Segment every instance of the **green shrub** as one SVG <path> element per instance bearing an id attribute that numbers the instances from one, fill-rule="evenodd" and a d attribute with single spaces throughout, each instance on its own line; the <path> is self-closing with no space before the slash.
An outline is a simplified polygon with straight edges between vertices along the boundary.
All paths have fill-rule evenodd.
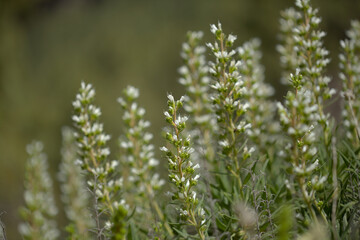
<path id="1" fill-rule="evenodd" d="M 167 126 L 164 131 L 166 142 L 160 149 L 168 164 L 168 183 L 160 178 L 157 167 L 160 161 L 154 158 L 157 148 L 151 143 L 152 135 L 147 130 L 150 123 L 144 119 L 145 110 L 137 105 L 139 90 L 129 85 L 118 100 L 123 111 L 124 132 L 119 139 L 118 160 L 109 160 L 110 149 L 106 146 L 110 136 L 104 133 L 100 120 L 101 110 L 93 104 L 95 91 L 91 84 L 82 83 L 73 105 L 75 130 L 64 129 L 63 161 L 60 167 L 59 178 L 62 184 L 63 199 L 69 223 L 67 230 L 70 239 L 360 239 L 360 126 L 360 99 L 360 23 L 353 21 L 346 41 L 341 41 L 340 72 L 343 87 L 340 93 L 343 105 L 343 121 L 336 124 L 334 118 L 324 110 L 336 91 L 328 86 L 331 78 L 324 74 L 329 61 L 328 52 L 323 45 L 324 32 L 319 29 L 318 10 L 311 6 L 309 0 L 296 0 L 296 9 L 291 8 L 283 12 L 280 22 L 280 44 L 277 48 L 281 55 L 280 64 L 284 67 L 283 80 L 290 87 L 282 103 L 271 100 L 275 89 L 265 83 L 264 69 L 261 63 L 260 40 L 253 39 L 239 47 L 235 46 L 236 36 L 224 32 L 220 23 L 209 26 L 215 42 L 203 46 L 201 32 L 189 32 L 181 54 L 185 64 L 179 70 L 181 77 L 179 81 L 185 88 L 185 95 L 178 100 L 168 94 L 168 108 L 164 113 Z M 56 239 L 59 233 L 53 220 L 57 210 L 53 202 L 51 181 L 47 173 L 46 162 L 40 142 L 30 145 L 26 178 L 25 207 L 21 210 L 24 222 L 19 228 L 25 239 Z M 170 189 L 165 196 L 164 189 Z"/>

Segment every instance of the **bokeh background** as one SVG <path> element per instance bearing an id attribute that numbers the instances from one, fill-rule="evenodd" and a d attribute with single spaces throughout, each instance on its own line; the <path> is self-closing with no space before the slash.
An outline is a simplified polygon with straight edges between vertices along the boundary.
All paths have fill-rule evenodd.
<path id="1" fill-rule="evenodd" d="M 281 10 L 294 5 L 292 0 L 115 0 L 0 0 L 0 213 L 6 211 L 1 217 L 7 228 L 8 239 L 21 239 L 17 232 L 17 227 L 20 220 L 17 209 L 23 202 L 23 185 L 24 167 L 27 157 L 24 147 L 34 139 L 43 141 L 50 165 L 50 170 L 55 181 L 60 158 L 61 126 L 71 125 L 72 102 L 82 80 L 93 84 L 97 92 L 96 102 L 102 109 L 106 132 L 112 135 L 111 148 L 115 159 L 117 150 L 116 143 L 122 129 L 120 108 L 116 100 L 125 86 L 130 84 L 140 88 L 141 94 L 140 102 L 147 110 L 147 117 L 152 123 L 152 131 L 155 135 L 155 142 L 162 143 L 160 131 L 164 125 L 163 114 L 166 102 L 166 93 L 171 91 L 177 98 L 183 93 L 183 89 L 177 82 L 178 77 L 177 70 L 182 63 L 179 55 L 187 30 L 202 30 L 205 34 L 205 41 L 213 41 L 209 29 L 209 24 L 221 21 L 225 32 L 238 35 L 238 45 L 254 37 L 262 39 L 263 63 L 266 68 L 266 80 L 276 87 L 276 98 L 281 100 L 287 88 L 279 84 L 280 75 L 279 56 L 276 51 L 279 14 Z M 349 28 L 351 19 L 360 19 L 360 0 L 313 0 L 313 6 L 318 7 L 323 20 L 322 27 L 327 33 L 325 45 L 331 52 L 332 61 L 327 74 L 333 76 L 333 85 L 340 86 L 337 75 L 338 40 L 345 38 L 345 30 Z M 65 225 L 64 215 L 60 210 L 58 221 L 61 228 Z M 61 210 L 61 201 L 58 196 L 57 203 Z M 59 197 L 59 188 L 56 184 L 55 191 Z M 164 161 L 163 170 L 167 166 Z"/>

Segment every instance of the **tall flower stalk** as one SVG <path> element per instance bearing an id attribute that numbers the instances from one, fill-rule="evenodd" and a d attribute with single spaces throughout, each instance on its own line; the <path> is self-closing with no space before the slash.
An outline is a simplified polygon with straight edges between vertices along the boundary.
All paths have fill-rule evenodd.
<path id="1" fill-rule="evenodd" d="M 168 110 L 164 112 L 166 121 L 172 129 L 166 132 L 166 139 L 172 147 L 169 149 L 165 146 L 160 149 L 166 154 L 169 166 L 169 180 L 175 185 L 175 189 L 172 194 L 172 198 L 179 208 L 177 209 L 179 212 L 181 221 L 183 225 L 189 225 L 195 228 L 197 233 L 197 237 L 204 240 L 206 236 L 205 212 L 200 203 L 195 188 L 200 177 L 196 172 L 200 165 L 196 164 L 191 161 L 191 155 L 194 150 L 191 146 L 191 140 L 190 136 L 184 137 L 183 132 L 186 126 L 187 117 L 180 115 L 179 110 L 183 105 L 184 97 L 176 101 L 172 95 L 168 95 Z"/>
<path id="2" fill-rule="evenodd" d="M 198 159 L 202 166 L 201 174 L 204 176 L 204 183 L 206 191 L 206 196 L 204 202 L 208 208 L 212 227 L 215 237 L 219 237 L 219 232 L 216 226 L 216 211 L 215 200 L 212 195 L 210 186 L 214 181 L 211 172 L 219 170 L 219 163 L 216 159 L 216 150 L 214 136 L 217 129 L 216 118 L 210 98 L 211 91 L 210 84 L 209 68 L 205 56 L 206 50 L 205 46 L 201 45 L 201 41 L 203 38 L 203 32 L 187 32 L 187 41 L 183 43 L 181 54 L 184 64 L 179 69 L 180 76 L 179 83 L 183 85 L 185 90 L 184 110 L 191 116 L 187 124 L 189 133 L 193 138 L 192 140 L 194 149 L 193 158 Z"/>
<path id="3" fill-rule="evenodd" d="M 338 173 L 340 179 L 339 184 L 339 189 L 336 188 L 333 198 L 333 205 L 338 204 L 339 211 L 334 210 L 333 219 L 333 229 L 335 233 L 337 229 L 344 229 L 346 227 L 350 233 L 352 238 L 357 238 L 354 236 L 359 236 L 360 230 L 360 217 L 359 204 L 351 208 L 347 208 L 345 203 L 350 202 L 360 202 L 360 194 L 359 190 L 360 182 L 360 156 L 359 152 L 360 144 L 360 92 L 360 21 L 351 21 L 351 28 L 347 33 L 348 39 L 340 42 L 341 48 L 341 54 L 339 55 L 340 63 L 340 78 L 342 81 L 342 94 L 344 107 L 342 113 L 343 118 L 344 134 L 347 141 L 343 141 L 347 147 L 346 151 L 342 151 L 339 155 L 343 156 L 339 160 L 339 165 L 345 167 L 347 170 Z M 336 225 L 336 219 L 339 225 Z"/>
<path id="4" fill-rule="evenodd" d="M 314 130 L 316 126 L 316 119 L 318 115 L 318 106 L 313 104 L 310 91 L 304 87 L 302 75 L 297 71 L 296 75 L 290 74 L 290 81 L 294 90 L 288 92 L 285 98 L 285 104 L 278 103 L 278 109 L 282 126 L 284 132 L 289 138 L 284 154 L 287 160 L 292 166 L 290 178 L 287 182 L 288 187 L 295 195 L 300 194 L 313 221 L 317 221 L 317 214 L 320 214 L 325 222 L 327 221 L 326 217 L 316 196 L 317 191 L 322 188 L 328 176 L 318 176 L 316 173 L 319 167 L 318 150 L 315 143 L 317 139 Z"/>
<path id="5" fill-rule="evenodd" d="M 332 157 L 333 153 L 331 146 L 332 127 L 329 120 L 330 115 L 325 112 L 325 102 L 337 92 L 329 87 L 330 79 L 325 73 L 326 67 L 329 63 L 328 52 L 324 47 L 323 40 L 325 33 L 318 28 L 322 20 L 317 16 L 318 10 L 312 7 L 309 0 L 296 0 L 295 4 L 298 10 L 291 10 L 292 14 L 292 25 L 290 37 L 292 37 L 293 41 L 285 41 L 283 46 L 278 49 L 282 50 L 287 49 L 287 51 L 282 51 L 282 60 L 292 58 L 294 61 L 287 61 L 293 65 L 288 65 L 288 70 L 293 73 L 296 71 L 296 75 L 290 77 L 290 81 L 294 90 L 288 93 L 286 97 L 285 108 L 279 104 L 279 111 L 282 124 L 289 137 L 292 139 L 285 151 L 289 152 L 287 156 L 293 166 L 293 170 L 290 174 L 294 179 L 297 186 L 301 192 L 303 200 L 313 221 L 317 221 L 316 216 L 318 213 L 326 223 L 327 217 L 324 211 L 325 207 L 319 196 L 324 197 L 323 192 L 323 184 L 330 172 L 327 162 Z M 286 24 L 288 21 L 282 20 L 280 24 Z M 290 184 L 287 186 L 292 186 L 290 178 Z M 296 53 L 294 54 L 289 49 Z M 285 40 L 289 38 L 284 37 Z"/>
<path id="6" fill-rule="evenodd" d="M 213 114 L 209 91 L 210 89 L 209 85 L 210 81 L 209 72 L 208 73 L 209 68 L 207 64 L 205 56 L 206 48 L 199 44 L 203 36 L 203 32 L 187 32 L 187 41 L 182 46 L 181 56 L 185 64 L 178 69 L 181 76 L 179 83 L 185 87 L 186 93 L 186 97 L 184 101 L 184 109 L 188 114 L 192 116 L 188 123 L 191 128 L 195 146 L 201 155 L 200 157 L 205 160 L 204 164 L 214 161 L 214 151 L 212 137 L 216 126 L 216 122 L 214 122 Z"/>
<path id="7" fill-rule="evenodd" d="M 250 104 L 244 98 L 245 87 L 240 75 L 239 68 L 242 62 L 234 60 L 235 50 L 230 50 L 237 36 L 232 35 L 225 35 L 222 30 L 220 22 L 218 25 L 211 25 L 211 31 L 215 36 L 216 40 L 214 44 L 208 43 L 207 45 L 211 50 L 215 58 L 215 62 L 210 62 L 210 72 L 213 76 L 215 80 L 211 87 L 216 91 L 212 98 L 218 123 L 220 129 L 219 144 L 222 148 L 222 152 L 225 157 L 226 164 L 226 168 L 235 179 L 240 194 L 242 194 L 243 186 L 243 181 L 241 177 L 241 169 L 245 167 L 248 159 L 255 148 L 248 149 L 245 144 L 247 138 L 246 131 L 251 128 L 251 124 L 243 117 Z"/>
<path id="8" fill-rule="evenodd" d="M 298 69 L 299 69 L 304 81 L 303 87 L 309 90 L 312 103 L 313 104 L 318 106 L 318 116 L 315 120 L 319 123 L 322 128 L 322 135 L 327 146 L 330 144 L 331 133 L 328 118 L 329 120 L 329 115 L 325 113 L 324 105 L 325 100 L 329 99 L 334 95 L 336 91 L 328 86 L 331 80 L 328 76 L 325 75 L 325 68 L 331 60 L 326 56 L 330 53 L 324 48 L 322 40 L 326 34 L 318 28 L 321 20 L 317 15 L 318 9 L 312 7 L 309 0 L 296 0 L 295 4 L 299 10 L 289 10 L 288 13 L 291 13 L 290 18 L 291 32 L 290 36 L 293 40 L 292 42 L 288 37 L 284 36 L 285 41 L 282 47 L 278 47 L 282 56 L 282 60 L 287 66 L 287 70 L 293 73 Z M 290 22 L 283 19 L 281 22 L 281 28 L 285 29 L 285 25 Z"/>
<path id="9" fill-rule="evenodd" d="M 66 214 L 70 222 L 66 229 L 69 239 L 123 240 L 128 239 L 257 239 L 328 239 L 330 231 L 332 239 L 358 239 L 360 235 L 360 126 L 360 22 L 353 21 L 347 39 L 341 42 L 340 75 L 343 85 L 341 95 L 344 101 L 343 122 L 338 125 L 340 131 L 330 131 L 333 123 L 325 110 L 327 100 L 336 92 L 329 87 L 330 78 L 325 75 L 325 67 L 329 64 L 328 52 L 323 45 L 324 32 L 319 29 L 320 19 L 308 0 L 295 0 L 296 7 L 284 11 L 280 20 L 282 45 L 278 46 L 284 71 L 283 75 L 290 87 L 283 101 L 276 104 L 269 100 L 274 91 L 265 81 L 264 70 L 261 64 L 260 42 L 256 38 L 237 48 L 233 46 L 237 36 L 224 34 L 221 24 L 209 25 L 216 42 L 207 44 L 214 61 L 207 62 L 205 58 L 206 47 L 201 46 L 202 32 L 189 32 L 181 54 L 184 64 L 179 70 L 180 82 L 185 88 L 187 96 L 177 100 L 169 93 L 165 118 L 168 125 L 165 131 L 167 144 L 160 148 L 167 159 L 171 201 L 165 208 L 162 204 L 161 189 L 164 182 L 155 171 L 159 167 L 149 131 L 150 123 L 144 119 L 145 110 L 138 105 L 139 90 L 129 85 L 118 100 L 123 110 L 124 131 L 119 141 L 120 160 L 110 160 L 110 151 L 107 146 L 111 136 L 104 133 L 104 128 L 100 120 L 101 110 L 94 105 L 95 91 L 91 85 L 82 83 L 73 105 L 75 112 L 73 120 L 77 132 L 64 128 L 62 155 L 59 177 Z M 34 142 L 26 147 L 30 156 L 26 164 L 24 206 L 21 210 L 23 221 L 19 227 L 23 239 L 56 240 L 60 234 L 54 221 L 57 211 L 52 193 L 53 187 L 48 171 L 47 161 L 41 142 Z M 0 239 L 5 237 L 5 227 L 0 220 Z M 190 117 L 183 117 L 182 110 Z"/>
<path id="10" fill-rule="evenodd" d="M 294 50 L 296 43 L 294 36 L 293 31 L 295 27 L 300 25 L 302 16 L 300 12 L 291 7 L 280 12 L 281 18 L 279 19 L 280 31 L 279 38 L 281 43 L 276 46 L 277 51 L 280 53 L 280 65 L 283 69 L 281 79 L 282 84 L 289 84 L 288 78 L 290 74 L 294 72 L 294 71 L 299 65 L 299 59 L 296 52 Z"/>
<path id="11" fill-rule="evenodd" d="M 139 90 L 129 85 L 123 92 L 123 96 L 117 99 L 124 111 L 123 115 L 123 119 L 125 126 L 125 133 L 120 139 L 119 143 L 122 153 L 123 164 L 127 166 L 128 175 L 125 183 L 125 187 L 128 193 L 129 203 L 132 202 L 132 207 L 136 207 L 137 215 L 136 221 L 142 222 L 143 228 L 150 228 L 149 223 L 154 223 L 158 221 L 164 224 L 164 226 L 170 237 L 173 237 L 173 232 L 166 220 L 163 212 L 155 198 L 165 181 L 159 178 L 159 174 L 154 171 L 159 162 L 155 157 L 154 147 L 151 143 L 153 135 L 147 131 L 150 125 L 149 121 L 144 120 L 145 110 L 137 105 L 137 101 L 139 94 Z"/>
<path id="12" fill-rule="evenodd" d="M 346 133 L 346 137 L 352 142 L 354 147 L 356 148 L 360 147 L 360 101 L 358 97 L 360 94 L 360 21 L 353 21 L 351 24 L 351 29 L 347 33 L 348 39 L 340 42 L 342 52 L 339 56 L 340 60 L 340 71 L 341 69 L 340 77 L 343 83 L 342 91 L 342 95 L 344 100 L 344 109 L 342 113 L 344 120 L 345 129 Z"/>
<path id="13" fill-rule="evenodd" d="M 86 182 L 84 177 L 84 173 L 78 165 L 76 165 L 77 155 L 77 148 L 73 130 L 65 126 L 62 130 L 63 145 L 61 150 L 62 160 L 59 171 L 58 178 L 61 183 L 62 197 L 65 207 L 65 212 L 67 217 L 70 221 L 70 224 L 66 227 L 69 234 L 69 239 L 75 240 L 76 239 L 88 239 L 90 231 L 94 226 L 89 209 L 89 192 L 87 191 Z"/>
<path id="14" fill-rule="evenodd" d="M 249 140 L 246 144 L 256 150 L 252 154 L 252 164 L 244 172 L 247 177 L 252 179 L 244 184 L 247 188 L 245 192 L 250 195 L 248 204 L 252 204 L 257 216 L 256 223 L 251 227 L 247 226 L 243 227 L 248 234 L 253 235 L 254 225 L 258 238 L 267 235 L 273 236 L 274 229 L 275 229 L 269 204 L 273 201 L 272 196 L 266 186 L 268 177 L 264 175 L 265 168 L 263 166 L 269 162 L 273 165 L 276 153 L 275 143 L 278 139 L 277 137 L 280 130 L 280 126 L 279 121 L 275 118 L 276 110 L 276 104 L 270 98 L 274 93 L 274 89 L 265 82 L 264 69 L 260 62 L 262 55 L 260 49 L 261 43 L 259 39 L 255 38 L 248 41 L 236 49 L 238 58 L 241 63 L 238 69 L 244 83 L 245 90 L 242 97 L 249 106 L 247 110 L 244 114 L 244 119 L 251 124 L 251 128 L 247 130 Z M 272 175 L 276 175 L 279 169 L 269 171 Z M 264 226 L 267 226 L 267 232 L 263 232 Z M 262 164 L 255 165 L 261 161 Z"/>
<path id="15" fill-rule="evenodd" d="M 127 212 L 124 200 L 120 198 L 122 180 L 117 173 L 118 160 L 109 161 L 108 158 L 110 151 L 106 144 L 111 137 L 103 132 L 103 125 L 98 121 L 101 114 L 101 109 L 93 105 L 95 95 L 95 91 L 90 84 L 86 84 L 82 82 L 80 89 L 73 104 L 75 110 L 75 114 L 72 118 L 77 129 L 77 131 L 75 135 L 79 150 L 79 157 L 78 162 L 85 171 L 86 169 L 88 179 L 87 184 L 93 198 L 95 226 L 95 231 L 97 239 L 125 239 L 125 219 Z"/>
<path id="16" fill-rule="evenodd" d="M 28 145 L 26 149 L 29 156 L 26 165 L 25 182 L 24 180 L 25 187 L 24 198 L 25 202 L 25 206 L 20 209 L 21 216 L 24 222 L 19 225 L 19 230 L 23 238 L 29 240 L 50 240 L 57 239 L 59 235 L 55 218 L 58 212 L 53 195 L 53 184 L 50 176 L 48 172 L 48 167 L 47 158 L 43 151 L 43 143 L 35 141 Z"/>
<path id="17" fill-rule="evenodd" d="M 249 105 L 249 106 L 245 114 L 245 118 L 251 125 L 251 129 L 248 130 L 249 136 L 259 155 L 268 153 L 276 139 L 276 134 L 279 130 L 279 126 L 278 121 L 275 120 L 276 107 L 275 103 L 270 100 L 270 98 L 274 93 L 274 89 L 264 81 L 264 68 L 260 62 L 261 58 L 260 45 L 261 43 L 259 39 L 253 39 L 244 43 L 242 46 L 237 48 L 238 56 L 241 63 L 239 66 L 239 72 L 242 77 L 246 91 L 243 92 L 243 97 Z"/>

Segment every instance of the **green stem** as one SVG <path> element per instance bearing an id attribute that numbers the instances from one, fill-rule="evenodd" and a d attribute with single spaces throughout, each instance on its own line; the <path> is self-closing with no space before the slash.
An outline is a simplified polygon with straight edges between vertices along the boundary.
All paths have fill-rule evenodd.
<path id="1" fill-rule="evenodd" d="M 152 206 L 155 210 L 161 222 L 164 223 L 164 226 L 170 237 L 173 238 L 174 236 L 174 234 L 172 230 L 167 221 L 165 221 L 165 218 L 162 212 L 157 203 L 158 202 L 152 201 L 151 200 L 151 204 Z"/>

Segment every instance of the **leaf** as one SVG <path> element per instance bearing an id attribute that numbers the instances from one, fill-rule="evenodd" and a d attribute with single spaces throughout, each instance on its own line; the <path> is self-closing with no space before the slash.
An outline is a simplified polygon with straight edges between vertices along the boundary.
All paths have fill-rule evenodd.
<path id="1" fill-rule="evenodd" d="M 130 221 L 128 228 L 127 239 L 132 240 L 139 240 L 139 238 L 137 233 L 138 231 L 134 223 L 132 222 L 134 221 Z"/>
<path id="2" fill-rule="evenodd" d="M 175 230 L 178 234 L 186 239 L 190 238 L 189 237 L 189 235 L 187 233 L 180 230 L 176 228 L 173 228 L 173 230 Z"/>

